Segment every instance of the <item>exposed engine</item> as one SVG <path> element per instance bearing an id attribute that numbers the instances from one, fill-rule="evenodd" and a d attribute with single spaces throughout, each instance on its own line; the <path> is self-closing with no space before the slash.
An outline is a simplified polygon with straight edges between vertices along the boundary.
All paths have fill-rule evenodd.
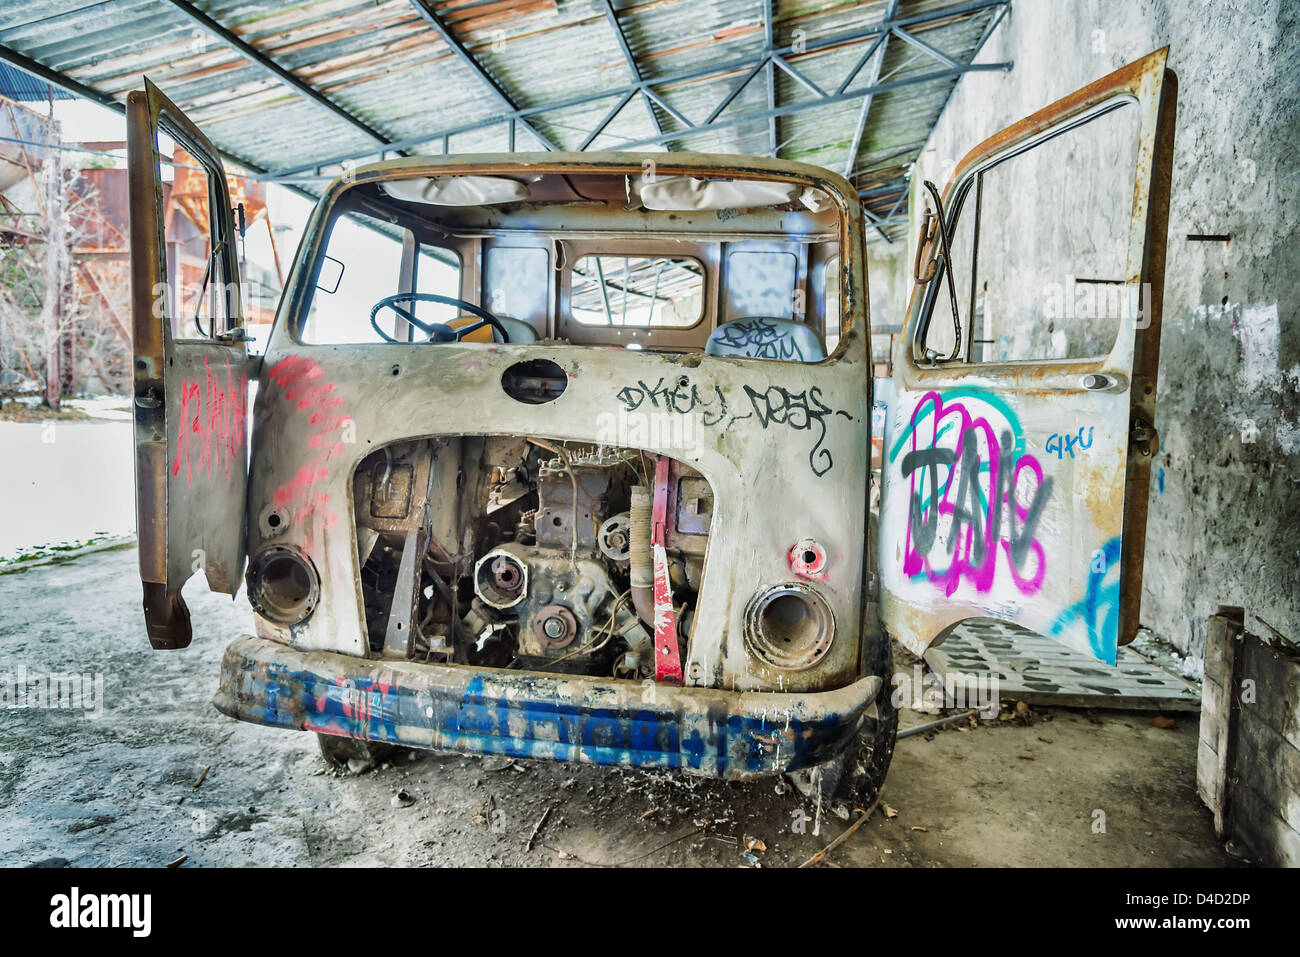
<path id="1" fill-rule="evenodd" d="M 652 540 L 664 546 L 680 658 L 684 661 L 699 592 L 713 507 L 712 490 L 700 473 L 672 459 L 657 469 L 657 457 L 634 449 L 585 446 L 540 438 L 463 436 L 393 444 L 368 455 L 354 474 L 354 496 L 362 591 L 370 649 L 377 655 L 624 678 L 655 675 Z M 657 531 L 652 521 L 656 494 L 667 519 Z"/>

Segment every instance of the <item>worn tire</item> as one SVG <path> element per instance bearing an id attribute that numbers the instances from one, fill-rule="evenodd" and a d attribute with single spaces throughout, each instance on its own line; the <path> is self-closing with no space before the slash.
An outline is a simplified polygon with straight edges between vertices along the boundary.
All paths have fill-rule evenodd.
<path id="1" fill-rule="evenodd" d="M 350 760 L 362 760 L 371 765 L 378 765 L 385 761 L 391 761 L 405 750 L 397 746 L 365 740 L 321 733 L 317 732 L 316 736 L 321 755 L 330 766 L 337 768 L 346 768 Z"/>
<path id="2" fill-rule="evenodd" d="M 835 787 L 828 789 L 823 785 L 823 792 L 830 790 L 834 800 L 847 802 L 851 808 L 868 809 L 877 801 L 891 763 L 896 741 L 899 715 L 892 702 L 892 688 L 886 683 L 866 717 L 854 743 L 846 752 L 840 766 L 840 778 Z"/>
<path id="3" fill-rule="evenodd" d="M 886 641 L 883 652 L 870 664 L 871 672 L 885 677 L 885 681 L 874 703 L 870 706 L 854 739 L 841 756 L 791 779 L 797 789 L 815 805 L 820 801 L 823 810 L 835 812 L 842 818 L 849 818 L 853 809 L 869 809 L 878 799 L 891 763 L 896 743 L 899 716 L 892 700 L 892 649 Z"/>

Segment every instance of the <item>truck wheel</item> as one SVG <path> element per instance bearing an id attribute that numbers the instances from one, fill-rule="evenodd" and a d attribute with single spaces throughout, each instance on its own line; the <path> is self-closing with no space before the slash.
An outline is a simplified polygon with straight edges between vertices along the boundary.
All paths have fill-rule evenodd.
<path id="1" fill-rule="evenodd" d="M 837 759 L 790 777 L 796 788 L 815 805 L 820 801 L 822 808 L 848 820 L 854 808 L 867 810 L 877 801 L 891 763 L 896 741 L 899 716 L 892 699 L 892 649 L 886 644 L 882 661 L 876 662 L 872 672 L 885 676 L 885 681 L 875 701 L 867 710 L 855 739 Z"/>
<path id="2" fill-rule="evenodd" d="M 851 808 L 869 809 L 878 799 L 892 760 L 898 727 L 898 713 L 891 700 L 892 689 L 887 686 L 882 689 L 880 699 L 869 709 L 855 744 L 846 753 L 837 787 L 832 790 L 833 800 L 848 802 Z"/>
<path id="3" fill-rule="evenodd" d="M 385 761 L 391 761 L 404 749 L 383 743 L 316 732 L 316 736 L 321 755 L 330 766 L 337 768 L 347 768 L 350 761 L 359 760 L 371 766 L 375 766 Z"/>

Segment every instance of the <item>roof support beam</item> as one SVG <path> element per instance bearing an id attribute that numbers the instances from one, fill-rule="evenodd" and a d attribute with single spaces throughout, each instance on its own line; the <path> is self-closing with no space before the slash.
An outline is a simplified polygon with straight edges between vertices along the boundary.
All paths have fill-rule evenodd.
<path id="1" fill-rule="evenodd" d="M 844 178 L 850 178 L 855 163 L 873 99 L 875 94 L 868 93 L 863 99 L 858 122 L 843 172 Z M 887 30 L 881 33 L 868 52 L 867 56 L 875 55 L 867 86 L 874 86 L 879 82 L 883 67 L 887 45 L 887 39 L 891 31 Z M 900 0 L 892 0 L 884 18 L 886 24 L 891 23 L 896 15 Z M 860 63 L 838 91 L 842 93 L 845 86 L 860 67 Z"/>
<path id="2" fill-rule="evenodd" d="M 654 136 L 620 143 L 618 148 L 623 149 L 669 144 L 703 132 L 770 120 L 827 105 L 848 102 L 921 83 L 951 79 L 967 72 L 1011 70 L 1012 63 L 963 64 L 886 83 L 875 82 L 854 90 L 848 89 L 863 66 L 882 48 L 892 28 L 945 21 L 997 8 L 1005 12 L 1010 0 L 975 0 L 913 16 L 885 21 L 868 28 L 828 36 L 812 42 L 764 51 L 756 61 L 753 57 L 735 59 L 638 82 L 624 88 L 579 95 L 559 101 L 522 109 L 510 108 L 503 114 L 400 141 L 393 148 L 412 148 L 450 136 L 514 122 L 527 124 L 528 118 L 538 114 L 557 112 L 599 101 L 617 102 L 639 94 L 649 98 L 683 127 L 679 130 L 658 133 Z M 871 41 L 871 46 L 833 93 L 814 94 L 812 98 L 720 120 L 719 115 L 730 106 L 754 78 L 777 58 L 809 56 L 821 51 Z M 726 76 L 743 71 L 743 76 L 701 122 L 694 123 L 664 102 L 654 89 Z M 281 171 L 272 179 L 317 178 L 315 170 L 370 155 L 360 152 L 319 159 L 311 163 Z M 419 7 L 421 0 L 410 0 Z"/>
<path id="3" fill-rule="evenodd" d="M 890 32 L 894 36 L 914 46 L 949 67 L 955 67 L 959 65 L 959 61 L 942 52 L 932 45 L 900 27 L 893 27 Z"/>
<path id="4" fill-rule="evenodd" d="M 601 134 L 609 124 L 623 109 L 631 100 L 636 93 L 635 89 L 628 91 L 604 117 L 599 123 L 584 139 L 578 147 L 579 151 L 586 150 L 595 138 Z"/>
<path id="5" fill-rule="evenodd" d="M 125 114 L 125 104 L 116 100 L 107 94 L 83 84 L 76 80 L 52 69 L 6 46 L 0 46 L 0 59 L 44 82 L 111 109 L 121 114 Z"/>
<path id="6" fill-rule="evenodd" d="M 850 179 L 855 165 L 875 95 L 869 92 L 863 98 L 857 122 L 843 170 L 844 178 Z M 867 85 L 874 86 L 879 82 L 884 62 L 888 38 L 891 34 L 893 28 L 888 28 L 879 35 L 868 54 L 876 54 Z M 900 0 L 891 0 L 885 16 L 885 25 L 892 23 L 896 15 Z M 890 242 L 890 238 L 877 221 L 875 227 L 885 242 Z M 854 69 L 855 74 L 860 66 Z M 852 81 L 852 76 L 846 82 Z"/>
<path id="7" fill-rule="evenodd" d="M 260 51 L 186 0 L 167 0 L 171 5 L 225 45 L 273 75 L 282 82 L 307 98 L 322 106 L 382 147 L 389 147 L 393 141 L 361 120 L 288 70 L 282 67 Z"/>
<path id="8" fill-rule="evenodd" d="M 8 47 L 0 45 L 0 59 L 9 64 L 51 85 L 115 111 L 125 117 L 125 104 L 104 93 L 35 61 Z M 217 154 L 226 163 L 240 168 L 259 180 L 273 180 L 275 176 L 262 167 L 243 158 L 219 149 Z M 291 181 L 284 185 L 292 192 L 314 203 L 318 197 Z"/>
<path id="9" fill-rule="evenodd" d="M 779 151 L 776 113 L 775 68 L 772 59 L 774 52 L 773 0 L 764 0 L 764 9 L 763 18 L 765 34 L 765 44 L 763 54 L 763 60 L 765 71 L 768 120 L 769 154 L 772 158 L 776 158 Z"/>
<path id="10" fill-rule="evenodd" d="M 639 65 L 631 50 L 612 4 L 612 0 L 601 0 L 602 7 L 614 33 L 634 81 L 638 84 L 645 83 Z M 657 133 L 662 135 L 664 130 L 655 108 L 655 104 L 646 88 L 642 86 L 640 90 L 641 98 Z"/>
<path id="11" fill-rule="evenodd" d="M 1007 71 L 1009 63 L 971 65 L 957 70 L 942 70 L 912 76 L 839 95 L 832 95 L 777 107 L 773 110 L 758 110 L 708 124 L 701 124 L 655 136 L 620 143 L 617 148 L 624 150 L 662 144 L 700 134 L 765 121 L 771 116 L 787 116 L 828 105 L 856 101 L 865 95 L 891 91 L 919 84 L 954 78 L 968 72 Z M 411 147 L 436 140 L 441 137 L 460 134 L 508 123 L 512 118 L 522 120 L 520 114 L 508 114 L 446 130 L 433 132 L 396 144 L 403 147 Z M 314 179 L 327 177 L 298 175 L 358 158 L 354 154 L 324 159 L 305 166 L 279 172 L 267 178 L 273 180 Z M 603 93 L 601 99 L 627 94 L 626 90 Z"/>
<path id="12" fill-rule="evenodd" d="M 431 27 L 459 60 L 471 70 L 505 108 L 511 112 L 522 126 L 527 130 L 549 151 L 560 149 L 551 139 L 537 129 L 535 125 L 522 118 L 518 105 L 508 92 L 487 72 L 468 49 L 441 20 L 426 0 L 409 0 L 412 6 L 420 17 Z"/>
<path id="13" fill-rule="evenodd" d="M 801 72 L 796 69 L 778 54 L 773 53 L 770 57 L 771 62 L 785 72 L 793 79 L 814 95 L 819 97 L 827 95 L 824 91 L 809 79 Z"/>

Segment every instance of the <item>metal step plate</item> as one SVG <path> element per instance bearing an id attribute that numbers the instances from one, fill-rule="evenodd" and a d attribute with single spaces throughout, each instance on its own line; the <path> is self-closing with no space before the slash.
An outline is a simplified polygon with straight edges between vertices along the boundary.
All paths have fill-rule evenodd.
<path id="1" fill-rule="evenodd" d="M 962 623 L 942 644 L 927 651 L 925 661 L 942 678 L 951 673 L 979 677 L 997 675 L 999 697 L 1034 704 L 1076 707 L 1178 711 L 1200 711 L 1200 690 L 1193 684 L 1157 666 L 1128 647 L 1120 647 L 1117 666 L 1112 667 L 1054 641 L 1009 623 L 983 621 Z"/>

